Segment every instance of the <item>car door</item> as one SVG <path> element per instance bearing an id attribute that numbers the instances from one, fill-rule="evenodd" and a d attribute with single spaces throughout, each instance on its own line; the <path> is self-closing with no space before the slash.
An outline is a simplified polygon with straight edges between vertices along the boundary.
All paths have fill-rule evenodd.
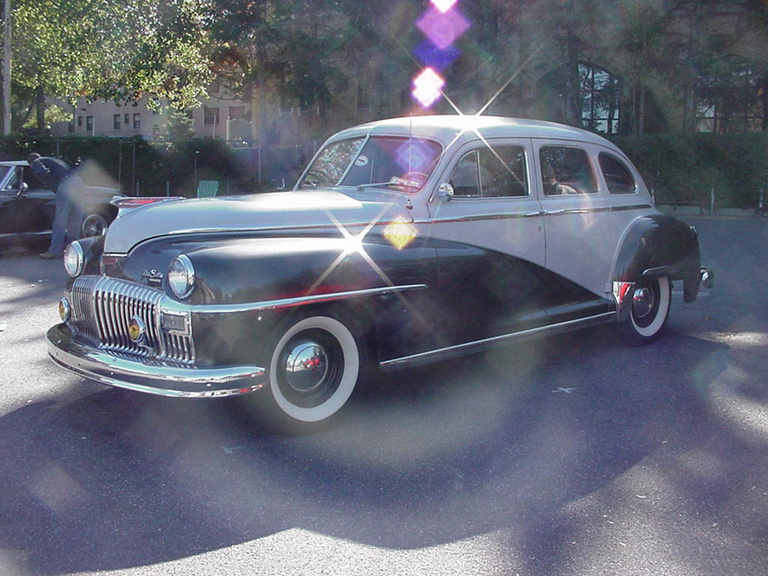
<path id="1" fill-rule="evenodd" d="M 530 186 L 531 146 L 530 139 L 479 139 L 463 146 L 447 165 L 439 181 L 450 185 L 454 192 L 452 198 L 433 198 L 429 206 L 432 218 L 430 236 L 436 241 L 439 265 L 441 306 L 450 343 L 459 343 L 486 336 L 506 333 L 516 326 L 540 325 L 543 321 L 539 272 L 545 261 L 545 248 L 541 206 Z"/>
<path id="2" fill-rule="evenodd" d="M 29 176 L 25 171 L 24 166 L 20 165 L 3 166 L 4 173 L 0 182 L 0 234 L 13 235 L 20 235 L 35 234 L 50 231 L 54 210 L 54 194 L 50 191 L 42 189 L 36 179 L 30 178 L 29 182 L 25 179 Z M 35 184 L 34 188 L 30 187 L 30 183 Z"/>
<path id="3" fill-rule="evenodd" d="M 610 199 L 600 185 L 595 164 L 594 151 L 590 145 L 573 142 L 537 140 L 534 145 L 537 168 L 537 185 L 543 210 L 546 239 L 545 266 L 564 279 L 568 288 L 562 295 L 561 300 L 549 311 L 560 320 L 604 311 L 610 302 L 607 298 L 610 293 L 610 274 L 615 244 L 611 242 L 611 210 Z"/>

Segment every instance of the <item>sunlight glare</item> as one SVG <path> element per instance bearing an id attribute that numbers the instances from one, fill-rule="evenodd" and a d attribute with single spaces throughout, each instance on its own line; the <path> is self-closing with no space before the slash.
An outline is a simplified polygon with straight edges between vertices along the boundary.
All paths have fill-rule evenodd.
<path id="1" fill-rule="evenodd" d="M 413 81 L 414 88 L 413 95 L 423 107 L 428 108 L 440 97 L 442 88 L 445 84 L 444 79 L 431 68 L 427 67 Z"/>
<path id="2" fill-rule="evenodd" d="M 440 12 L 445 13 L 449 10 L 455 5 L 458 0 L 431 0 L 431 4 L 437 8 Z"/>

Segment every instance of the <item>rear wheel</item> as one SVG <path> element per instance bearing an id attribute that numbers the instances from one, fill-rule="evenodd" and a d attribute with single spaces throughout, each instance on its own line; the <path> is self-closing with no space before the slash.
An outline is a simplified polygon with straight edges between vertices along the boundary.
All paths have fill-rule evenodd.
<path id="1" fill-rule="evenodd" d="M 348 402 L 362 377 L 364 366 L 364 348 L 361 339 L 356 338 L 351 328 L 338 318 L 322 315 L 304 317 L 290 323 L 276 335 L 270 356 L 269 373 L 269 391 L 274 405 L 282 419 L 300 426 L 318 424 L 327 421 L 337 414 Z"/>
<path id="2" fill-rule="evenodd" d="M 629 345 L 640 345 L 652 342 L 661 334 L 667 322 L 671 303 L 671 286 L 667 277 L 661 277 L 635 284 L 632 297 L 630 313 L 626 321 L 620 325 L 622 334 Z"/>

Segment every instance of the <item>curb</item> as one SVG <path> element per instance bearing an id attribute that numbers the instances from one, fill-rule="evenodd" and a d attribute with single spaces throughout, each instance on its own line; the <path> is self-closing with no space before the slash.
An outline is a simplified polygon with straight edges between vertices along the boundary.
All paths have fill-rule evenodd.
<path id="1" fill-rule="evenodd" d="M 686 206 L 662 205 L 655 206 L 659 211 L 665 214 L 675 215 L 685 215 L 709 217 L 727 217 L 750 218 L 764 218 L 766 215 L 759 216 L 754 209 L 723 208 L 715 209 L 714 213 L 710 213 L 708 209 L 703 209 L 696 206 Z"/>

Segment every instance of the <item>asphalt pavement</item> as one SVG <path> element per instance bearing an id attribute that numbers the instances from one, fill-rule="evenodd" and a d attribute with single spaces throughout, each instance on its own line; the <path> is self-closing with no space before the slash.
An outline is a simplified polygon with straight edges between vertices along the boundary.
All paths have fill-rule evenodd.
<path id="1" fill-rule="evenodd" d="M 676 290 L 667 333 L 650 347 L 625 348 L 608 326 L 502 348 L 477 357 L 380 378 L 335 427 L 315 434 L 288 438 L 269 431 L 232 400 L 175 400 L 112 389 L 83 380 L 52 365 L 45 352 L 45 330 L 58 320 L 56 306 L 66 277 L 60 261 L 42 261 L 33 253 L 16 250 L 0 254 L 0 575 L 108 574 L 113 575 L 311 575 L 730 576 L 763 576 L 768 573 L 768 218 L 684 217 L 699 230 L 704 263 L 716 272 L 716 287 L 688 306 Z"/>

